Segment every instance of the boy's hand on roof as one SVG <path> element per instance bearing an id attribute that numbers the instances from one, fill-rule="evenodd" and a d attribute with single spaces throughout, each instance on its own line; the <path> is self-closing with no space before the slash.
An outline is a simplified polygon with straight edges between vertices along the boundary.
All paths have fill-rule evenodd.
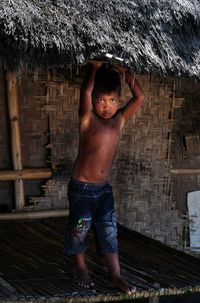
<path id="1" fill-rule="evenodd" d="M 89 62 L 89 63 L 98 68 L 102 66 L 105 62 L 98 60 L 100 61 L 96 60 L 91 60 L 87 62 Z"/>
<path id="2" fill-rule="evenodd" d="M 130 69 L 124 66 L 119 65 L 115 67 L 117 68 L 116 69 L 124 76 L 126 81 L 129 82 L 134 82 L 135 75 L 134 74 Z"/>
<path id="3" fill-rule="evenodd" d="M 120 65 L 116 65 L 115 68 L 117 70 L 121 73 L 123 74 L 124 73 L 128 70 L 127 69 L 125 66 Z"/>

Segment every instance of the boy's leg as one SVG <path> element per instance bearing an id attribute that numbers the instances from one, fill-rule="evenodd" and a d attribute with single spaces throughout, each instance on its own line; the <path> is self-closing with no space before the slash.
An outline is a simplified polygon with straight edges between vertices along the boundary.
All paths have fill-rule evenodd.
<path id="1" fill-rule="evenodd" d="M 112 192 L 112 188 L 109 184 L 105 189 L 105 191 L 101 198 L 101 202 L 97 214 L 96 212 L 95 225 L 96 231 L 101 248 L 100 252 L 104 255 L 107 268 L 108 268 L 109 276 L 112 286 L 118 288 L 127 294 L 131 294 L 135 292 L 135 287 L 128 284 L 125 280 L 120 274 L 120 267 L 118 253 L 117 229 L 117 225 L 114 207 L 114 198 Z"/>
<path id="2" fill-rule="evenodd" d="M 105 262 L 108 269 L 110 281 L 112 286 L 117 288 L 130 295 L 134 293 L 136 290 L 136 288 L 125 281 L 125 279 L 121 276 L 120 271 L 120 267 L 118 253 L 104 253 Z"/>
<path id="3" fill-rule="evenodd" d="M 83 287 L 89 288 L 94 286 L 94 284 L 90 278 L 86 264 L 85 257 L 85 253 L 86 247 L 85 242 L 87 235 L 92 223 L 93 212 L 93 208 L 95 204 L 94 198 L 90 197 L 90 191 L 87 190 L 82 182 L 73 181 L 71 180 L 68 187 L 69 211 L 69 222 L 66 234 L 65 241 L 65 252 L 74 256 L 76 267 L 78 284 Z"/>
<path id="4" fill-rule="evenodd" d="M 69 229 L 66 235 L 66 252 L 74 255 L 74 258 L 76 267 L 76 271 L 77 275 L 76 280 L 79 286 L 86 287 L 84 288 L 89 288 L 94 286 L 94 284 L 91 279 L 87 268 L 85 256 L 85 239 L 89 230 L 91 223 L 91 218 L 89 218 L 81 217 L 73 227 L 69 225 L 68 228 Z M 78 249 L 78 251 L 75 250 Z"/>
<path id="5" fill-rule="evenodd" d="M 85 253 L 82 253 L 75 255 L 75 261 L 77 270 L 78 278 L 78 285 L 87 288 L 89 288 L 94 286 L 94 284 L 90 277 L 87 267 L 85 259 Z"/>

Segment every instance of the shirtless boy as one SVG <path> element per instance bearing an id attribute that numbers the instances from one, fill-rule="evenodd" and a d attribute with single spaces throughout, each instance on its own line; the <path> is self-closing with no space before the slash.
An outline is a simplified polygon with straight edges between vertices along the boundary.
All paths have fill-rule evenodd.
<path id="1" fill-rule="evenodd" d="M 135 290 L 134 286 L 129 285 L 120 274 L 120 268 L 118 254 L 117 232 L 115 212 L 114 211 L 114 200 L 112 192 L 112 186 L 108 181 L 117 146 L 124 123 L 138 110 L 142 103 L 144 98 L 143 90 L 138 82 L 126 68 L 120 68 L 120 71 L 125 73 L 125 79 L 132 93 L 133 97 L 127 102 L 125 106 L 119 109 L 119 102 L 121 91 L 121 86 L 119 73 L 113 70 L 104 68 L 101 62 L 95 61 L 90 63 L 90 69 L 88 74 L 85 79 L 81 89 L 79 111 L 80 126 L 79 130 L 80 134 L 78 155 L 73 166 L 72 178 L 68 186 L 69 208 L 69 223 L 66 235 L 66 239 L 65 252 L 75 255 L 75 260 L 80 287 L 91 288 L 94 284 L 89 275 L 85 259 L 85 241 L 88 232 L 92 225 L 95 232 L 98 252 L 104 256 L 106 266 L 108 270 L 110 282 L 112 286 L 117 288 L 128 294 L 132 294 Z"/>

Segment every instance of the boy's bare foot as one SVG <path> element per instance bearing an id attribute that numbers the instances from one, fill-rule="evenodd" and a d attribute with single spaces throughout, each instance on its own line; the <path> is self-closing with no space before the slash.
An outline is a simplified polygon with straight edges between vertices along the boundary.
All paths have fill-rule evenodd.
<path id="1" fill-rule="evenodd" d="M 89 274 L 87 270 L 83 271 L 78 271 L 77 274 L 78 285 L 84 288 L 93 288 L 95 284 L 94 283 L 91 279 Z"/>
<path id="2" fill-rule="evenodd" d="M 119 289 L 125 293 L 129 295 L 130 295 L 136 292 L 136 287 L 135 287 L 131 285 L 127 282 L 125 280 L 122 276 L 118 275 L 112 275 L 110 279 L 111 282 L 111 286 Z"/>

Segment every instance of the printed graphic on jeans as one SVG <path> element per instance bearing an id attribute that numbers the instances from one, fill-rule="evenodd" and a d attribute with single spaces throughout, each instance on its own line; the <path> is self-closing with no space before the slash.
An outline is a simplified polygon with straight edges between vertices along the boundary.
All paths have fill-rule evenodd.
<path id="1" fill-rule="evenodd" d="M 80 218 L 78 221 L 76 226 L 74 230 L 74 235 L 80 239 L 81 241 L 85 241 L 84 240 L 90 227 L 91 222 L 92 218 Z"/>
<path id="2" fill-rule="evenodd" d="M 87 230 L 90 226 L 90 225 L 92 218 L 80 218 L 78 221 L 76 228 L 76 229 L 80 231 Z"/>

